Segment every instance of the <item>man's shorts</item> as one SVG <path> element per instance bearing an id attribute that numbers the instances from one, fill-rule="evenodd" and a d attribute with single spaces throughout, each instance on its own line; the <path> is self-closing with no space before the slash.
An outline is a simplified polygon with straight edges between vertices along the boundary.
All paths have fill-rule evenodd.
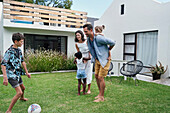
<path id="1" fill-rule="evenodd" d="M 17 79 L 15 80 L 11 78 L 8 79 L 8 81 L 11 85 L 14 89 L 15 88 L 21 85 L 22 84 L 23 84 L 22 78 L 20 76 L 19 81 Z"/>
<path id="2" fill-rule="evenodd" d="M 109 69 L 111 60 L 108 60 L 108 61 L 104 68 L 103 68 L 98 60 L 95 60 L 95 74 L 97 74 L 97 75 L 102 77 L 106 77 Z"/>
<path id="3" fill-rule="evenodd" d="M 77 74 L 76 78 L 78 79 L 82 79 L 87 78 L 85 71 L 85 69 L 79 69 L 77 70 Z"/>

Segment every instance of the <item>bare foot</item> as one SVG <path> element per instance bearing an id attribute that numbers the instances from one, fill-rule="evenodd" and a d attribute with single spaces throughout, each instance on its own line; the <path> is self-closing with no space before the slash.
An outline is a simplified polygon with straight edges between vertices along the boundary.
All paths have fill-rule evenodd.
<path id="1" fill-rule="evenodd" d="M 100 98 L 99 97 L 99 95 L 94 98 L 96 99 Z"/>
<path id="2" fill-rule="evenodd" d="M 99 97 L 98 99 L 93 101 L 94 102 L 99 102 L 104 101 L 104 97 Z"/>
<path id="3" fill-rule="evenodd" d="M 11 111 L 6 111 L 6 113 L 11 113 Z"/>
<path id="4" fill-rule="evenodd" d="M 28 101 L 28 99 L 26 98 L 21 98 L 18 100 L 24 101 Z"/>
<path id="5" fill-rule="evenodd" d="M 90 94 L 91 93 L 90 89 L 88 92 L 87 90 L 87 94 Z"/>
<path id="6" fill-rule="evenodd" d="M 83 93 L 83 95 L 86 95 L 88 93 Z"/>
<path id="7" fill-rule="evenodd" d="M 79 92 L 83 92 L 83 88 L 82 90 Z"/>

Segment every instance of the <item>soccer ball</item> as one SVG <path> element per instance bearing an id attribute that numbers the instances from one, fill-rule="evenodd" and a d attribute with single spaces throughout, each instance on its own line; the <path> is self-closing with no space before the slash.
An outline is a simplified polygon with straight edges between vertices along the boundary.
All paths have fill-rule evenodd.
<path id="1" fill-rule="evenodd" d="M 41 108 L 40 105 L 36 104 L 31 104 L 33 105 L 30 105 L 28 109 L 28 113 L 40 113 L 41 112 Z"/>

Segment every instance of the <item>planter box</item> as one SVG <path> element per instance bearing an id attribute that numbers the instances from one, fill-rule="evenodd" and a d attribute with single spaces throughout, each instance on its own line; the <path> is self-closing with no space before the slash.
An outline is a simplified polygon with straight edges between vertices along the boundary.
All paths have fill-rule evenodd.
<path id="1" fill-rule="evenodd" d="M 162 74 L 152 73 L 153 79 L 154 80 L 160 79 L 161 75 Z"/>

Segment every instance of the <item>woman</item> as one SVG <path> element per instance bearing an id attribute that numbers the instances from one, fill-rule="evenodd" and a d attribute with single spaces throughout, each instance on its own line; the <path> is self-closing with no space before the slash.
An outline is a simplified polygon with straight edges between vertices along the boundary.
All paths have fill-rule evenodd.
<path id="1" fill-rule="evenodd" d="M 76 44 L 75 45 L 78 53 L 79 50 L 81 52 L 83 57 L 86 58 L 91 57 L 90 52 L 89 52 L 86 40 L 84 39 L 84 35 L 82 31 L 80 30 L 79 30 L 75 32 L 75 40 Z M 91 60 L 88 60 L 86 64 L 85 70 L 86 76 L 87 74 L 87 79 L 88 89 L 87 94 L 90 94 L 91 93 L 90 89 L 92 78 L 92 67 Z"/>

